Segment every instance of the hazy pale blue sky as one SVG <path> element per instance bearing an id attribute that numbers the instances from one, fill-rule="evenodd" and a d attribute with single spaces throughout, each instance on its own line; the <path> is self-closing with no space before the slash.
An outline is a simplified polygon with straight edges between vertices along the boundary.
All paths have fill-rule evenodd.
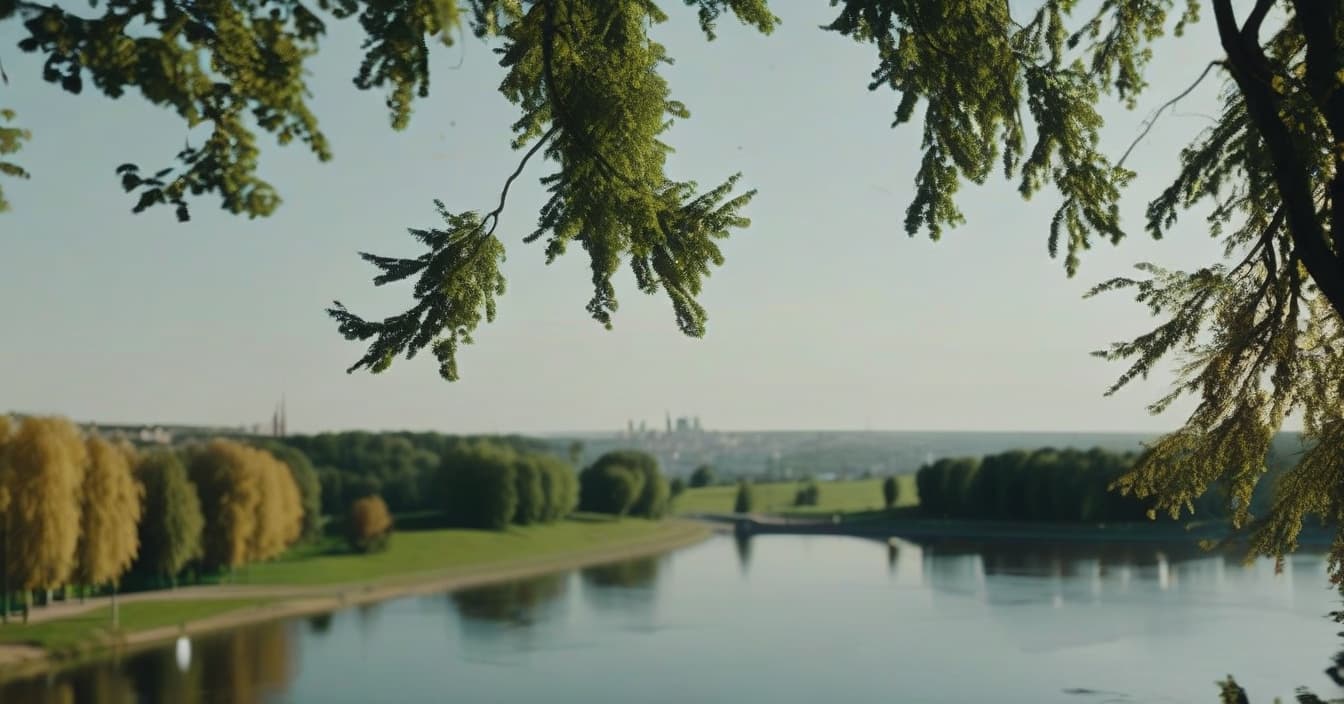
<path id="1" fill-rule="evenodd" d="M 1140 174 L 1124 214 L 1133 236 L 1119 246 L 1097 245 L 1074 280 L 1046 252 L 1046 227 L 1056 199 L 1049 192 L 1023 203 L 1011 182 L 964 189 L 959 199 L 969 222 L 937 243 L 905 237 L 901 226 L 919 156 L 919 126 L 889 129 L 895 96 L 866 89 L 874 51 L 817 29 L 833 15 L 826 3 L 774 3 L 783 23 L 773 37 L 760 37 L 725 20 L 718 41 L 706 43 L 681 2 L 667 2 L 673 21 L 654 30 L 678 61 L 665 73 L 693 116 L 672 129 L 672 176 L 712 183 L 739 169 L 760 194 L 748 210 L 754 225 L 724 245 L 727 262 L 706 284 L 709 335 L 696 341 L 678 333 L 667 300 L 638 293 L 628 272 L 620 278 L 621 308 L 609 333 L 587 317 L 588 277 L 581 249 L 548 267 L 539 248 L 519 241 L 533 228 L 547 164 L 534 163 L 513 193 L 499 231 L 509 248 L 509 287 L 498 316 L 461 355 L 462 381 L 443 383 L 427 355 L 376 376 L 343 373 L 363 348 L 341 338 L 323 311 L 333 298 L 370 317 L 400 311 L 410 299 L 406 288 L 374 289 L 357 251 L 416 253 L 404 228 L 436 225 L 435 196 L 454 209 L 489 209 L 518 157 L 507 146 L 516 111 L 495 90 L 502 75 L 488 47 L 471 38 L 434 55 L 432 97 L 420 103 L 409 130 L 390 131 L 380 95 L 352 88 L 358 38 L 349 23 L 335 23 L 311 81 L 315 106 L 337 157 L 322 165 L 298 147 L 267 149 L 262 168 L 286 199 L 277 215 L 254 221 L 224 215 L 209 200 L 195 203 L 193 222 L 179 225 L 168 208 L 135 217 L 112 172 L 117 164 L 167 165 L 188 134 L 174 117 L 137 101 L 68 96 L 40 80 L 40 63 L 15 49 L 15 23 L 0 26 L 0 57 L 11 80 L 0 96 L 35 133 L 20 158 L 34 179 L 3 184 L 15 211 L 0 217 L 0 409 L 59 413 L 90 420 L 237 424 L 265 420 L 282 391 L 288 396 L 291 430 L 413 428 L 461 432 L 620 429 L 627 418 L 661 420 L 664 409 L 702 416 L 708 428 L 728 429 L 1161 430 L 1179 423 L 1179 412 L 1153 418 L 1144 409 L 1170 378 L 1158 378 L 1108 399 L 1101 394 L 1121 369 L 1087 353 L 1153 324 L 1146 311 L 1121 295 L 1082 301 L 1086 288 L 1145 259 L 1177 267 L 1209 263 L 1219 252 L 1196 212 L 1169 239 L 1155 243 L 1141 233 L 1142 206 L 1174 173 L 1177 152 L 1216 111 L 1213 79 L 1163 119 L 1130 159 Z M 1121 153 L 1152 109 L 1187 86 L 1217 52 L 1210 20 L 1158 49 L 1151 88 L 1138 112 L 1109 109 L 1106 147 Z"/>

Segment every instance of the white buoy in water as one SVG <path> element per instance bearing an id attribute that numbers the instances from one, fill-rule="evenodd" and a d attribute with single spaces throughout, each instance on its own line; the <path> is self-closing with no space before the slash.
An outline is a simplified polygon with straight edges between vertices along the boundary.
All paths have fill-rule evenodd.
<path id="1" fill-rule="evenodd" d="M 189 667 L 191 660 L 191 647 L 190 640 L 184 635 L 178 638 L 175 645 L 175 658 L 180 671 L 186 672 Z"/>

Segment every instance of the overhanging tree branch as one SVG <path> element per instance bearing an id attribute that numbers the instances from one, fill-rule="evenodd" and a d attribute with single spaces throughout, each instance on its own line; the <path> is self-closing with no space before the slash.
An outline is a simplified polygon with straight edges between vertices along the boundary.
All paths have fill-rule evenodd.
<path id="1" fill-rule="evenodd" d="M 1273 75 L 1258 41 L 1249 41 L 1238 26 L 1230 0 L 1213 0 L 1216 22 L 1222 46 L 1227 53 L 1230 71 L 1245 99 L 1248 113 L 1272 158 L 1274 179 L 1287 212 L 1290 233 L 1302 261 L 1336 311 L 1344 312 L 1344 271 L 1327 244 L 1312 196 L 1307 160 L 1298 153 L 1287 127 L 1280 116 L 1280 99 L 1273 87 Z"/>

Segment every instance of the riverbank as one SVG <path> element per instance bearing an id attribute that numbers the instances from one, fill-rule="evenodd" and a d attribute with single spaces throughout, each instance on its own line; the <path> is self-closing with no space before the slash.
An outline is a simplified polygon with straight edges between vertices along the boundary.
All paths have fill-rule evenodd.
<path id="1" fill-rule="evenodd" d="M 104 628 L 109 621 L 107 601 L 95 600 L 71 606 L 54 617 L 38 617 L 29 624 L 0 626 L 0 681 L 36 675 L 116 651 L 123 654 L 155 646 L 183 635 L 194 636 L 264 621 L 312 615 L 410 595 L 445 592 L 660 554 L 702 541 L 712 533 L 704 524 L 675 520 L 659 522 L 625 521 L 579 521 L 493 534 L 476 531 L 432 531 L 397 534 L 388 552 L 371 555 L 322 555 L 294 558 L 255 567 L 246 573 L 247 584 L 216 585 L 130 595 L 119 600 L 124 628 L 114 632 Z M 376 579 L 341 578 L 376 573 Z M 489 545 L 502 545 L 506 548 L 488 553 Z M 329 579 L 324 583 L 311 583 L 318 575 Z"/>
<path id="2" fill-rule="evenodd" d="M 1106 523 L 1091 524 L 924 518 L 911 516 L 883 517 L 876 515 L 857 516 L 837 514 L 838 521 L 810 517 L 755 514 L 745 517 L 728 514 L 698 514 L 695 518 L 731 527 L 740 534 L 838 535 L 873 538 L 899 538 L 922 544 L 1007 542 L 1021 544 L 1135 544 L 1197 546 L 1202 542 L 1225 540 L 1233 534 L 1230 523 L 1217 521 L 1184 523 L 1160 522 Z M 1333 539 L 1331 532 L 1305 525 L 1299 540 L 1302 549 L 1316 549 L 1328 547 Z"/>

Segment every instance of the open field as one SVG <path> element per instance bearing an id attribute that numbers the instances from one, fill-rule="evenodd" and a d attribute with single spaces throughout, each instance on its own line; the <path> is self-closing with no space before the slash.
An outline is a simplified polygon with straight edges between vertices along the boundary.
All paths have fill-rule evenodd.
<path id="1" fill-rule="evenodd" d="M 882 478 L 839 482 L 819 482 L 820 493 L 818 506 L 793 507 L 794 495 L 801 485 L 798 481 L 752 485 L 755 512 L 800 515 L 857 512 L 876 510 L 883 508 Z M 728 513 L 732 511 L 737 490 L 736 484 L 689 489 L 675 500 L 673 508 L 677 514 Z M 900 488 L 898 506 L 917 506 L 918 500 L 913 475 L 899 475 Z"/>

